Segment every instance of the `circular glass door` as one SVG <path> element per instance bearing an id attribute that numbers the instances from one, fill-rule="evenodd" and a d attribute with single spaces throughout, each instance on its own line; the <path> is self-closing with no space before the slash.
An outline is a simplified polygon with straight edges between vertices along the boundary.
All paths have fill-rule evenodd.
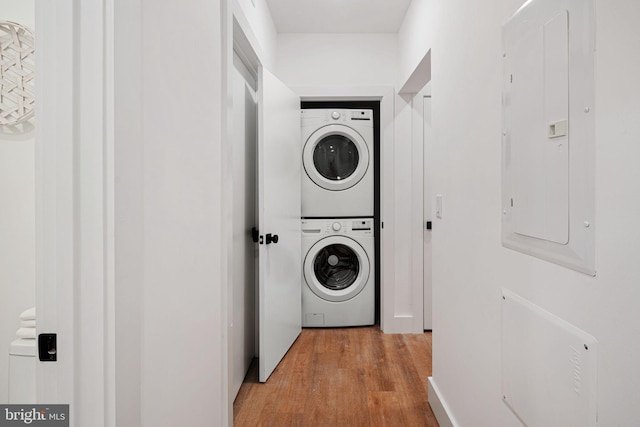
<path id="1" fill-rule="evenodd" d="M 329 125 L 319 129 L 312 134 L 306 142 L 303 151 L 303 163 L 305 171 L 311 180 L 324 189 L 335 191 L 345 190 L 357 184 L 365 174 L 369 166 L 369 154 L 367 145 L 361 135 L 351 127 L 340 125 Z"/>
<path id="2" fill-rule="evenodd" d="M 338 181 L 349 178 L 357 169 L 359 162 L 359 154 L 356 145 L 348 138 L 343 135 L 334 134 L 323 137 L 316 145 L 313 154 L 313 164 L 316 170 L 325 178 L 332 181 Z"/>
<path id="3" fill-rule="evenodd" d="M 314 259 L 314 274 L 319 283 L 326 288 L 332 290 L 342 290 L 347 288 L 355 282 L 358 276 L 360 269 L 360 264 L 357 255 L 348 246 L 341 244 L 331 244 L 319 250 Z"/>
<path id="4" fill-rule="evenodd" d="M 304 274 L 306 283 L 315 294 L 326 300 L 339 302 L 353 298 L 362 290 L 369 277 L 369 262 L 367 254 L 361 246 L 352 239 L 342 236 L 331 236 L 317 242 L 307 253 L 304 264 Z"/>

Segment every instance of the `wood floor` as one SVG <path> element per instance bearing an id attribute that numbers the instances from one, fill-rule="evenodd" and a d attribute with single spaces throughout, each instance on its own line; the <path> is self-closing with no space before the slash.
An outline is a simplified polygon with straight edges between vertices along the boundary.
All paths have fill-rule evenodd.
<path id="1" fill-rule="evenodd" d="M 304 329 L 299 337 L 267 382 L 263 384 L 258 383 L 256 363 L 251 368 L 234 403 L 234 426 L 264 426 L 275 427 L 298 426 L 421 426 L 434 427 L 438 426 L 427 400 L 427 379 L 431 374 L 431 333 L 411 335 L 382 334 L 378 327 L 360 328 L 318 329 Z"/>

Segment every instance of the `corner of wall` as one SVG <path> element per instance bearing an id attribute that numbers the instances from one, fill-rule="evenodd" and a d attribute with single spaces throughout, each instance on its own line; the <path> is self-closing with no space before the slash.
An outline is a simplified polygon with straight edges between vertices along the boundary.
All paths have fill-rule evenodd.
<path id="1" fill-rule="evenodd" d="M 432 7 L 433 0 L 413 0 L 406 13 L 405 18 L 398 33 L 398 60 L 397 87 L 403 88 L 429 53 L 433 43 L 433 32 Z"/>
<path id="2" fill-rule="evenodd" d="M 249 40 L 263 66 L 270 70 L 274 71 L 276 67 L 276 59 L 278 38 L 278 34 L 275 26 L 266 0 L 256 0 L 255 7 L 250 4 L 250 0 L 231 0 L 232 4 L 231 11 Z"/>

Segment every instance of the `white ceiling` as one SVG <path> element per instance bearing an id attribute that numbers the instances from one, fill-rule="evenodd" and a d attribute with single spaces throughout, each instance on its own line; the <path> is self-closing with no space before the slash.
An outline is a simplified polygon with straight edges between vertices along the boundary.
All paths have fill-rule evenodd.
<path id="1" fill-rule="evenodd" d="M 396 33 L 399 29 L 411 0 L 267 0 L 278 33 Z"/>

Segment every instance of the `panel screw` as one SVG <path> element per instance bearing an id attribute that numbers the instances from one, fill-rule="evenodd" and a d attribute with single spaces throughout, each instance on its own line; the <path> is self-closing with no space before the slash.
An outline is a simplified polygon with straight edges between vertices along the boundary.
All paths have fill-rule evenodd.
<path id="1" fill-rule="evenodd" d="M 584 346 L 585 350 L 588 350 L 588 347 L 585 343 Z"/>
<path id="2" fill-rule="evenodd" d="M 585 107 L 584 110 L 585 113 L 589 113 L 590 112 L 590 108 L 589 107 Z"/>

